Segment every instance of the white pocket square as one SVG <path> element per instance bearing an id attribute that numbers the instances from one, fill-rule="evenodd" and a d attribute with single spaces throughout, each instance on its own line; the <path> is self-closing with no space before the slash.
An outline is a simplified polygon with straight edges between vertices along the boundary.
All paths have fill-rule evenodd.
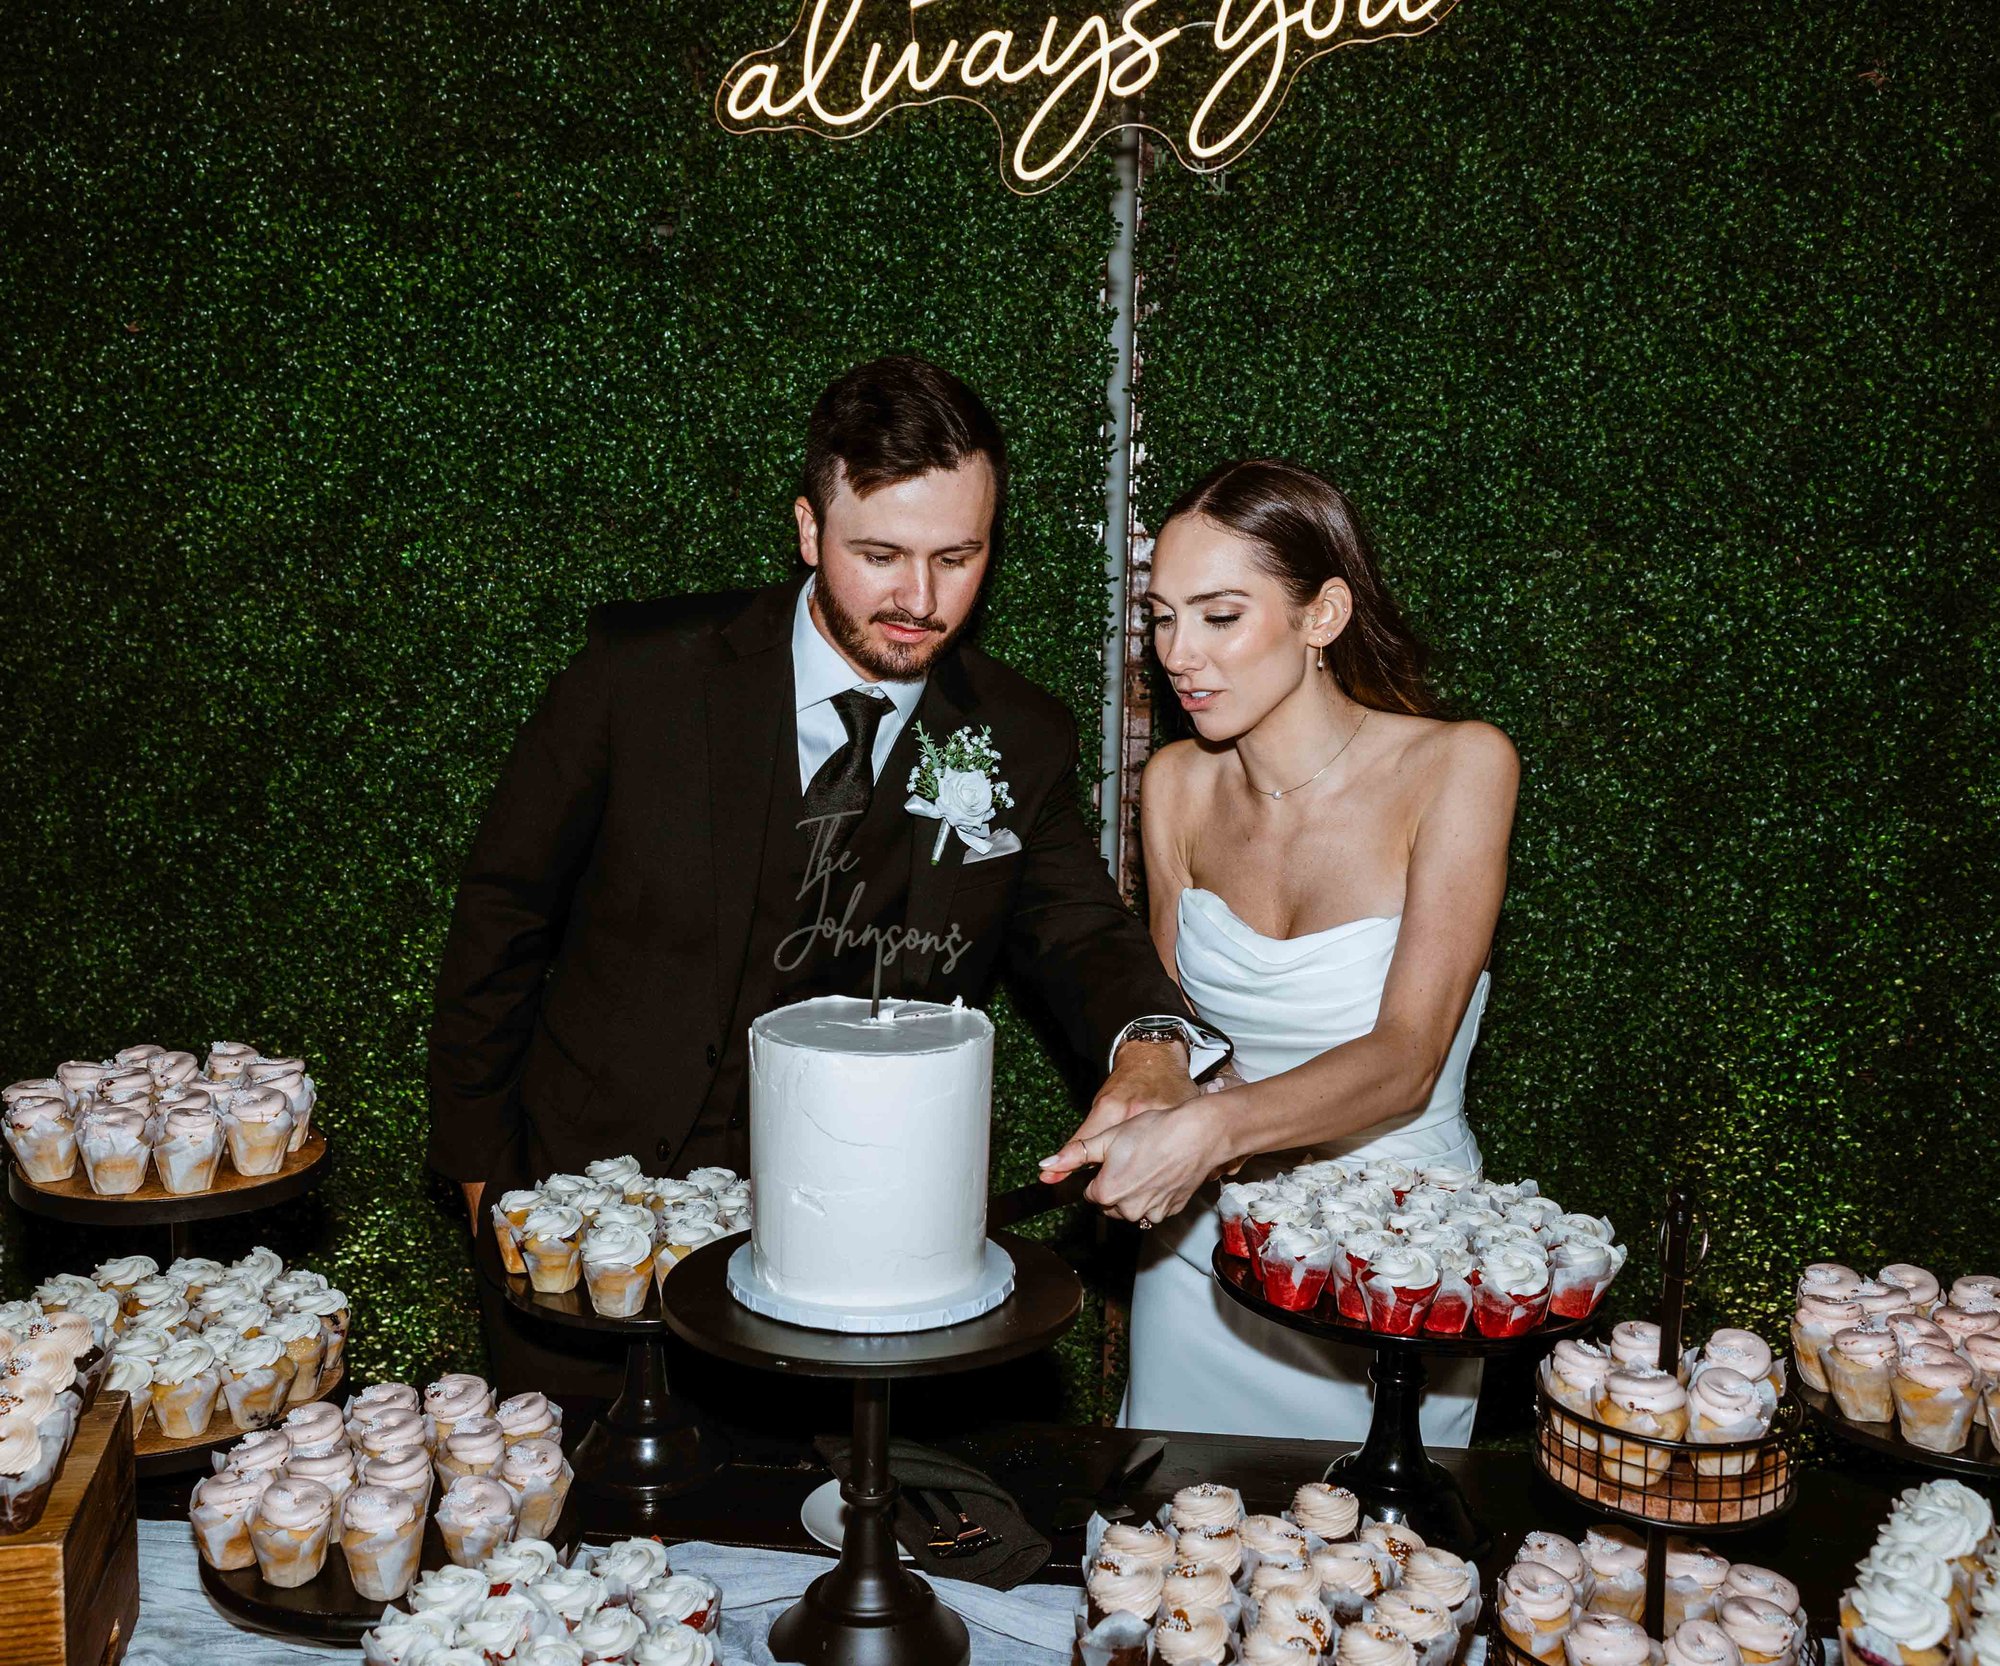
<path id="1" fill-rule="evenodd" d="M 967 848 L 962 865 L 968 866 L 1017 853 L 1023 848 L 1018 837 L 1012 830 L 1002 829 L 992 833 L 990 848 L 983 853 Z"/>

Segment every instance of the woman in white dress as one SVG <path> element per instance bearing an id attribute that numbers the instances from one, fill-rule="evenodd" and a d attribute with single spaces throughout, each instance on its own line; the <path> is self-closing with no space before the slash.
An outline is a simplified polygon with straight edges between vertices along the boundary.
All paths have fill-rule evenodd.
<path id="1" fill-rule="evenodd" d="M 1095 1114 L 1043 1168 L 1046 1179 L 1099 1163 L 1088 1196 L 1113 1215 L 1151 1227 L 1134 1292 L 1127 1425 L 1359 1441 L 1370 1414 L 1366 1350 L 1316 1341 L 1248 1313 L 1216 1291 L 1210 1272 L 1218 1175 L 1273 1173 L 1315 1156 L 1362 1156 L 1477 1169 L 1479 1150 L 1463 1111 L 1463 1081 L 1490 983 L 1485 963 L 1503 896 L 1519 761 L 1505 734 L 1486 723 L 1443 720 L 1422 676 L 1423 651 L 1381 586 L 1366 536 L 1342 493 L 1317 475 L 1281 461 L 1251 460 L 1218 468 L 1176 502 L 1157 540 L 1148 600 L 1156 653 L 1196 731 L 1152 758 L 1142 781 L 1142 823 L 1154 941 L 1197 1013 L 1235 1042 L 1228 1080 L 1180 1107 L 1113 1120 Z M 1479 1386 L 1477 1362 L 1434 1369 L 1421 1420 L 1427 1443 L 1466 1445 Z"/>

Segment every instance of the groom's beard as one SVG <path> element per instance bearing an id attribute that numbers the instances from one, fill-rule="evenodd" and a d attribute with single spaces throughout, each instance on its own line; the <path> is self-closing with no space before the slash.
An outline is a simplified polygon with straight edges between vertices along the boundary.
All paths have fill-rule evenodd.
<path id="1" fill-rule="evenodd" d="M 813 592 L 822 620 L 836 644 L 851 661 L 876 678 L 909 682 L 925 675 L 962 632 L 964 623 L 954 629 L 937 617 L 918 618 L 895 608 L 878 611 L 866 622 L 843 607 L 822 575 Z M 931 641 L 905 645 L 878 641 L 867 633 L 869 623 L 885 623 L 934 633 Z"/>

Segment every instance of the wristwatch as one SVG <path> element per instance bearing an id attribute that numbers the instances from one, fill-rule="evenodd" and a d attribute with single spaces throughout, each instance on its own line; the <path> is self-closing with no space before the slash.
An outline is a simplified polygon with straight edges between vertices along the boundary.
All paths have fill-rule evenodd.
<path id="1" fill-rule="evenodd" d="M 1145 1015 L 1126 1024 L 1114 1041 L 1106 1069 L 1114 1068 L 1118 1048 L 1128 1041 L 1181 1042 L 1188 1048 L 1190 1076 L 1199 1083 L 1233 1057 L 1233 1045 L 1227 1037 L 1206 1025 L 1170 1014 Z"/>
<path id="2" fill-rule="evenodd" d="M 1154 1016 L 1137 1019 L 1127 1026 L 1121 1039 L 1122 1042 L 1177 1043 L 1187 1045 L 1189 1041 L 1184 1024 L 1180 1020 L 1167 1016 Z"/>

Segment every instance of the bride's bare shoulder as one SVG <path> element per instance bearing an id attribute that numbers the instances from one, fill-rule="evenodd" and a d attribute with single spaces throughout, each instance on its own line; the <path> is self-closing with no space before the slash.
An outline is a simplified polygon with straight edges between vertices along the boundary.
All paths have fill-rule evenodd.
<path id="1" fill-rule="evenodd" d="M 1518 786 L 1520 768 L 1518 754 L 1509 737 L 1498 726 L 1479 720 L 1452 720 L 1400 715 L 1395 719 L 1406 740 L 1406 767 L 1430 795 L 1469 793 L 1484 798 L 1503 794 L 1510 798 Z"/>

